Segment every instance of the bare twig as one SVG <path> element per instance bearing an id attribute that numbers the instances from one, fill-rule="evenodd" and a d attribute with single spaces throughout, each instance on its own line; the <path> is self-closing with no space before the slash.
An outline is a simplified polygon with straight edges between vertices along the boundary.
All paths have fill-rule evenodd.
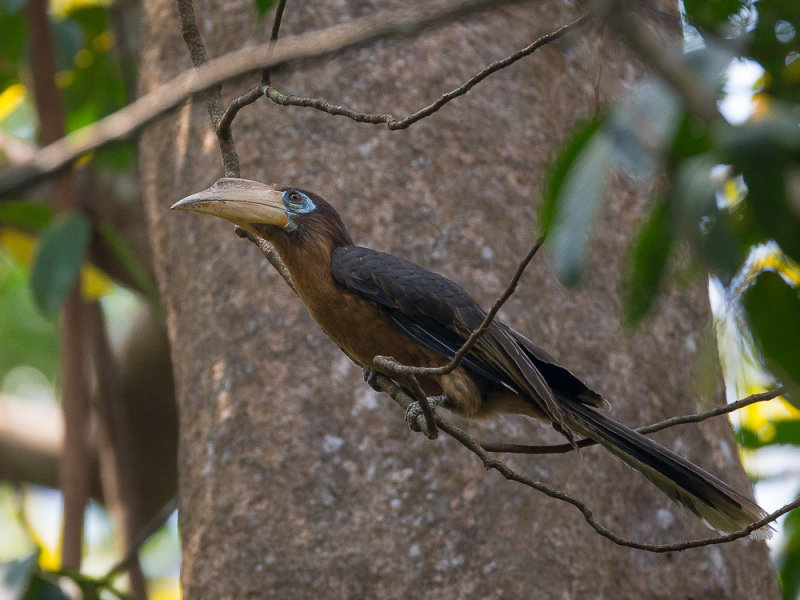
<path id="1" fill-rule="evenodd" d="M 286 0 L 279 0 L 278 4 L 276 8 L 269 40 L 273 42 L 278 39 L 280 29 L 283 15 L 286 4 Z M 271 73 L 272 69 L 268 67 L 263 70 L 262 75 L 262 81 L 261 79 L 262 86 L 269 86 L 271 82 Z"/>
<path id="2" fill-rule="evenodd" d="M 518 283 L 527 266 L 544 242 L 545 237 L 541 236 L 519 264 L 515 273 L 504 292 L 495 302 L 479 327 L 473 331 L 447 364 L 439 367 L 419 367 L 408 365 L 402 365 L 390 357 L 378 356 L 374 357 L 374 363 L 381 368 L 398 375 L 407 376 L 412 375 L 417 376 L 442 375 L 452 372 L 459 365 L 463 358 L 473 347 L 490 326 L 499 310 L 515 291 Z"/>
<path id="3" fill-rule="evenodd" d="M 580 511 L 587 523 L 600 535 L 618 545 L 648 552 L 661 553 L 680 551 L 730 542 L 744 537 L 772 522 L 781 516 L 800 506 L 800 497 L 771 513 L 762 519 L 730 534 L 661 545 L 638 542 L 618 535 L 600 523 L 586 504 L 573 496 L 516 472 L 488 452 L 480 443 L 456 426 L 436 415 L 436 422 L 440 430 L 445 432 L 479 457 L 486 468 L 496 470 L 506 479 L 520 483 L 557 500 L 568 503 Z M 375 388 L 386 393 L 402 407 L 406 410 L 413 399 L 408 396 L 401 387 L 384 375 L 376 374 L 372 381 Z"/>
<path id="4" fill-rule="evenodd" d="M 278 44 L 268 43 L 242 49 L 211 60 L 203 67 L 184 72 L 122 109 L 43 148 L 34 160 L 7 171 L 0 178 L 0 196 L 8 195 L 62 169 L 81 156 L 112 142 L 128 137 L 196 93 L 206 90 L 220 83 L 266 67 L 273 67 L 298 60 L 326 56 L 380 39 L 408 35 L 449 22 L 453 19 L 497 6 L 520 2 L 522 0 L 460 0 L 444 4 L 439 2 L 382 12 L 376 15 L 355 19 L 324 30 L 285 38 Z"/>
<path id="5" fill-rule="evenodd" d="M 110 568 L 102 578 L 102 581 L 108 581 L 114 578 L 118 574 L 125 570 L 128 566 L 137 556 L 139 551 L 149 538 L 163 526 L 172 514 L 178 507 L 177 497 L 173 497 L 160 509 L 142 529 L 141 531 L 131 542 L 127 552 L 121 559 Z"/>
<path id="6" fill-rule="evenodd" d="M 689 415 L 673 417 L 650 425 L 637 428 L 636 431 L 644 435 L 683 424 L 696 423 L 737 410 L 755 403 L 771 400 L 786 393 L 785 387 L 779 387 L 772 390 L 755 394 L 723 406 L 699 413 Z M 580 439 L 573 445 L 568 443 L 547 445 L 528 445 L 497 443 L 481 443 L 485 450 L 489 452 L 531 454 L 557 454 L 570 452 L 576 449 L 591 446 L 596 444 L 595 440 L 585 439 Z"/>
<path id="7" fill-rule="evenodd" d="M 407 128 L 418 121 L 436 112 L 450 101 L 465 94 L 476 85 L 492 74 L 531 54 L 543 46 L 558 39 L 587 20 L 587 14 L 582 16 L 552 32 L 542 36 L 526 47 L 503 59 L 491 63 L 460 86 L 442 95 L 434 102 L 402 119 L 395 118 L 392 114 L 384 113 L 373 114 L 360 112 L 347 107 L 333 104 L 317 98 L 305 98 L 284 94 L 272 87 L 266 87 L 266 97 L 277 104 L 313 108 L 334 115 L 344 116 L 355 121 L 370 124 L 386 124 L 389 130 L 399 130 Z"/>
<path id="8" fill-rule="evenodd" d="M 235 117 L 241 109 L 255 102 L 265 94 L 266 86 L 260 86 L 236 98 L 231 102 L 223 114 L 217 126 L 217 134 L 223 136 L 230 136 L 231 126 Z"/>
<path id="9" fill-rule="evenodd" d="M 208 88 L 206 92 L 206 98 L 209 114 L 217 135 L 223 162 L 226 177 L 239 177 L 240 169 L 239 161 L 229 126 L 221 131 L 220 124 L 225 111 L 221 95 L 221 85 L 217 84 Z M 183 38 L 189 51 L 194 66 L 198 69 L 209 64 L 209 58 L 196 23 L 192 0 L 177 0 Z"/>

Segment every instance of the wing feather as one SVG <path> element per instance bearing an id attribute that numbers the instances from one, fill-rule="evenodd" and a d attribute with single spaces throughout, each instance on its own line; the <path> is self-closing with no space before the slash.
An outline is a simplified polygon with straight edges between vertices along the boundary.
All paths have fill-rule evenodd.
<path id="1" fill-rule="evenodd" d="M 482 307 L 458 285 L 445 277 L 401 258 L 362 247 L 338 247 L 331 256 L 331 272 L 336 282 L 348 289 L 379 304 L 389 319 L 403 332 L 419 344 L 447 358 L 451 358 L 473 330 L 480 326 L 486 314 Z M 494 321 L 464 360 L 464 366 L 494 382 L 502 384 L 534 401 L 553 421 L 563 424 L 563 415 L 550 386 L 535 363 L 536 357 L 523 349 L 507 327 Z"/>

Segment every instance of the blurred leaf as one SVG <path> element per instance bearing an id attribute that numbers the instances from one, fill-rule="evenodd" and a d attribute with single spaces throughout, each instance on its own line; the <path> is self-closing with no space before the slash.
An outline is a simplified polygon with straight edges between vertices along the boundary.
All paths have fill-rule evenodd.
<path id="1" fill-rule="evenodd" d="M 27 365 L 41 372 L 49 381 L 53 381 L 58 370 L 57 335 L 55 324 L 50 320 L 44 318 L 34 304 L 32 298 L 29 274 L 25 268 L 4 256 L 0 249 L 0 381 L 4 378 L 9 371 L 19 365 Z"/>
<path id="2" fill-rule="evenodd" d="M 69 597 L 63 592 L 59 586 L 42 576 L 41 572 L 37 571 L 32 576 L 27 592 L 21 598 L 21 600 L 69 600 Z"/>
<path id="3" fill-rule="evenodd" d="M 616 161 L 625 168 L 629 176 L 639 179 L 648 179 L 652 176 L 654 168 L 667 148 L 673 144 L 673 139 L 681 121 L 682 109 L 677 95 L 664 83 L 657 79 L 648 79 L 641 84 L 622 102 L 611 113 L 605 130 L 609 137 Z"/>
<path id="4" fill-rule="evenodd" d="M 49 205 L 20 201 L 13 201 L 0 203 L 0 223 L 36 231 L 39 230 L 49 223 L 53 215 L 53 209 Z"/>
<path id="5" fill-rule="evenodd" d="M 770 423 L 770 430 L 769 435 L 761 435 L 757 432 L 747 428 L 741 428 L 738 433 L 740 437 L 739 442 L 741 446 L 750 449 L 757 449 L 772 445 L 796 445 L 800 446 L 800 421 L 794 420 L 778 420 Z"/>
<path id="6" fill-rule="evenodd" d="M 27 31 L 23 14 L 19 11 L 0 10 L 0 47 L 0 90 L 20 81 L 19 69 Z"/>
<path id="7" fill-rule="evenodd" d="M 99 169 L 108 169 L 116 171 L 121 171 L 126 170 L 133 166 L 136 153 L 135 143 L 129 140 L 124 141 L 111 144 L 102 148 L 97 151 L 92 161 L 94 166 Z"/>
<path id="8" fill-rule="evenodd" d="M 70 19 L 65 19 L 61 20 L 51 20 L 51 26 L 54 38 L 56 53 L 57 67 L 59 71 L 67 71 L 73 69 L 75 65 L 75 58 L 77 54 L 85 45 L 85 40 L 83 32 L 81 28 L 77 23 Z"/>
<path id="9" fill-rule="evenodd" d="M 37 567 L 38 551 L 33 551 L 27 556 L 23 558 L 0 563 L 0 598 L 6 598 L 11 599 L 22 598 L 29 586 L 33 572 Z"/>
<path id="10" fill-rule="evenodd" d="M 551 227 L 547 237 L 555 268 L 564 282 L 570 285 L 576 285 L 580 279 L 585 260 L 588 242 L 598 209 L 614 164 L 612 145 L 609 138 L 601 130 L 593 136 L 572 162 L 555 200 Z"/>
<path id="11" fill-rule="evenodd" d="M 783 531 L 786 540 L 780 551 L 777 561 L 782 591 L 783 600 L 795 600 L 800 594 L 800 511 L 795 510 L 789 513 L 784 520 Z"/>
<path id="12" fill-rule="evenodd" d="M 748 189 L 747 203 L 755 225 L 766 238 L 775 240 L 783 250 L 796 261 L 800 262 L 800 222 L 791 197 L 797 193 L 790 193 L 790 182 L 794 181 L 800 161 L 800 129 L 795 115 L 780 113 L 769 119 L 756 121 L 737 127 L 724 127 L 718 130 L 717 136 L 722 146 L 728 151 L 731 164 L 743 177 Z"/>
<path id="13" fill-rule="evenodd" d="M 792 379 L 795 384 L 800 384 L 800 309 L 800 299 L 797 289 L 793 288 L 777 273 L 767 271 L 761 273 L 743 295 L 743 302 L 755 340 L 771 368 Z"/>
<path id="14" fill-rule="evenodd" d="M 266 13 L 271 9 L 274 4 L 274 0 L 253 0 L 256 11 L 258 15 L 259 19 L 263 19 Z"/>
<path id="15" fill-rule="evenodd" d="M 750 0 L 684 0 L 684 6 L 687 19 L 692 25 L 701 29 L 720 33 L 726 30 L 732 17 L 741 11 L 745 5 L 750 5 Z"/>
<path id="16" fill-rule="evenodd" d="M 45 314 L 50 314 L 58 310 L 67 294 L 74 283 L 87 252 L 91 229 L 89 223 L 85 217 L 76 213 L 72 213 L 56 219 L 42 231 L 39 248 L 31 274 L 31 284 L 34 300 Z"/>
<path id="17" fill-rule="evenodd" d="M 0 248 L 22 265 L 29 266 L 32 261 L 37 245 L 37 240 L 33 235 L 11 228 L 0 228 Z"/>
<path id="18" fill-rule="evenodd" d="M 541 228 L 545 233 L 549 230 L 556 212 L 559 195 L 569 170 L 579 154 L 598 130 L 602 120 L 596 119 L 577 126 L 573 132 L 571 137 L 555 158 L 548 172 L 544 192 L 544 200 L 540 214 Z"/>
<path id="19" fill-rule="evenodd" d="M 634 246 L 629 284 L 625 298 L 625 315 L 628 326 L 636 326 L 652 307 L 660 292 L 674 238 L 674 230 L 669 217 L 669 203 L 661 200 L 655 207 L 642 227 Z"/>
<path id="20" fill-rule="evenodd" d="M 99 268 L 89 263 L 82 265 L 81 272 L 81 294 L 84 299 L 88 301 L 95 301 L 109 293 L 113 288 L 113 280 L 103 271 Z"/>
<path id="21" fill-rule="evenodd" d="M 4 120 L 20 106 L 24 100 L 26 95 L 26 88 L 22 84 L 16 83 L 4 89 L 0 95 L 0 121 Z"/>
<path id="22" fill-rule="evenodd" d="M 25 4 L 27 0 L 0 0 L 0 7 L 5 11 L 12 14 L 21 11 Z"/>
<path id="23" fill-rule="evenodd" d="M 103 224 L 98 227 L 98 231 L 100 235 L 102 242 L 108 245 L 124 269 L 130 276 L 137 289 L 151 299 L 158 299 L 158 293 L 155 284 L 150 276 L 149 272 L 126 243 L 122 237 L 110 226 Z"/>

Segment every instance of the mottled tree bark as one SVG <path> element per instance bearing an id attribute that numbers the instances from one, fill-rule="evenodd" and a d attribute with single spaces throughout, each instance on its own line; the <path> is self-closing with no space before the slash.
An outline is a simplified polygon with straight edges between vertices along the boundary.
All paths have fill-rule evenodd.
<path id="1" fill-rule="evenodd" d="M 776 580 L 763 543 L 744 541 L 671 555 L 656 555 L 620 548 L 593 533 L 574 509 L 485 472 L 475 457 L 444 436 L 433 442 L 409 432 L 396 405 L 363 384 L 359 370 L 321 333 L 293 294 L 252 245 L 235 237 L 230 226 L 219 220 L 167 211 L 171 202 L 211 184 L 222 172 L 220 156 L 202 97 L 145 131 L 141 143 L 143 179 L 157 274 L 169 326 L 180 409 L 180 482 L 184 588 L 188 598 L 403 598 L 776 598 Z M 499 73 L 409 130 L 394 132 L 311 111 L 259 103 L 245 109 L 233 126 L 244 177 L 309 188 L 336 204 L 358 243 L 399 254 L 450 276 L 488 305 L 501 291 L 537 234 L 535 214 L 545 168 L 573 122 L 623 93 L 643 73 L 620 46 L 603 33 L 580 31 Z M 614 416 L 634 426 L 698 409 L 698 402 L 721 402 L 719 379 L 702 401 L 693 383 L 698 351 L 707 340 L 710 316 L 705 283 L 673 289 L 656 314 L 632 337 L 623 336 L 619 322 L 621 265 L 645 206 L 645 195 L 619 179 L 600 217 L 583 288 L 568 291 L 556 282 L 545 258 L 537 257 L 500 317 L 544 344 L 614 404 Z M 487 63 L 508 54 L 576 16 L 564 1 L 512 7 L 456 23 L 411 39 L 388 41 L 322 61 L 294 65 L 274 73 L 271 82 L 282 91 L 325 98 L 369 111 L 405 115 L 456 86 Z M 701 524 L 675 507 L 648 482 L 596 447 L 571 455 L 509 458 L 511 465 L 587 500 L 608 525 L 626 536 L 653 542 L 669 542 L 708 534 Z M 147 1 L 140 85 L 147 91 L 190 65 L 173 3 Z M 741 488 L 748 486 L 726 420 L 665 432 L 657 438 Z M 211 56 L 262 40 L 270 23 L 257 24 L 250 1 L 207 1 L 195 4 L 198 22 Z M 284 34 L 319 28 L 379 9 L 389 2 L 288 2 Z M 551 429 L 511 419 L 469 426 L 479 438 L 536 443 L 561 441 Z M 256 75 L 222 90 L 226 101 L 259 82 Z"/>

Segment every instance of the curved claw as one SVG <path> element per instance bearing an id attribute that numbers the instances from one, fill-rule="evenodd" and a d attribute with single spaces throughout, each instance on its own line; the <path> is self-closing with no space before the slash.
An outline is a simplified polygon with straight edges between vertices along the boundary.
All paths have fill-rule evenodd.
<path id="1" fill-rule="evenodd" d="M 373 390 L 378 391 L 382 391 L 377 385 L 375 380 L 378 372 L 374 370 L 369 367 L 363 367 L 363 376 L 364 380 Z"/>

